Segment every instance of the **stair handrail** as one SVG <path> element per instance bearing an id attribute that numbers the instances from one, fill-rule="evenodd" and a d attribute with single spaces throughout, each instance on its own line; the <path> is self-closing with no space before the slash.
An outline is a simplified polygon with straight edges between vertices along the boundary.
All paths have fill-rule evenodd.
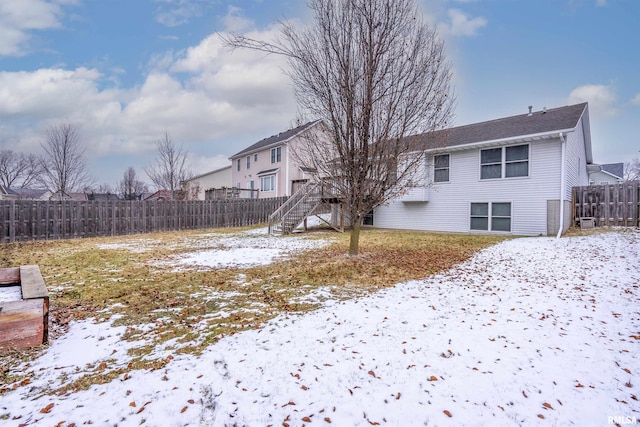
<path id="1" fill-rule="evenodd" d="M 269 216 L 269 221 L 268 232 L 271 233 L 272 227 L 276 223 L 280 222 L 303 201 L 306 197 L 317 185 L 317 183 L 313 181 L 309 181 L 300 188 L 286 201 L 275 211 Z"/>

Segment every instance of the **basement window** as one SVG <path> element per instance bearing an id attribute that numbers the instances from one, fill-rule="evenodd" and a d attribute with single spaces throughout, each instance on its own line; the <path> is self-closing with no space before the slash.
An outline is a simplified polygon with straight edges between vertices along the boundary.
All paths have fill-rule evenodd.
<path id="1" fill-rule="evenodd" d="M 495 202 L 493 203 L 471 203 L 470 216 L 470 230 L 511 232 L 511 202 Z"/>

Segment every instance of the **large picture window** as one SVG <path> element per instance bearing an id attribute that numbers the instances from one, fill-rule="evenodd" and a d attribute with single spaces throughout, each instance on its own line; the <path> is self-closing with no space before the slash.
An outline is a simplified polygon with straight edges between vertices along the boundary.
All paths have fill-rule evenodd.
<path id="1" fill-rule="evenodd" d="M 476 230 L 509 232 L 511 232 L 511 203 L 507 202 L 497 202 L 495 203 L 471 203 L 470 216 L 470 230 Z"/>
<path id="2" fill-rule="evenodd" d="M 271 163 L 276 163 L 281 162 L 281 147 L 278 147 L 271 149 Z"/>
<path id="3" fill-rule="evenodd" d="M 481 179 L 497 179 L 502 178 L 525 177 L 529 175 L 529 144 L 522 145 L 481 150 L 480 154 L 481 174 Z"/>
<path id="4" fill-rule="evenodd" d="M 450 176 L 449 172 L 450 168 L 450 157 L 448 153 L 443 155 L 438 155 L 434 156 L 434 182 L 449 182 Z"/>
<path id="5" fill-rule="evenodd" d="M 261 180 L 261 186 L 260 190 L 263 192 L 275 191 L 275 175 L 268 175 L 270 176 L 265 176 L 260 178 Z"/>

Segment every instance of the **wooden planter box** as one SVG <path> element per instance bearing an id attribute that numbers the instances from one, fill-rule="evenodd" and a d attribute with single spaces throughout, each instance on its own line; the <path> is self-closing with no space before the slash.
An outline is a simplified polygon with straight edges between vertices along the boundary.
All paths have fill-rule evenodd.
<path id="1" fill-rule="evenodd" d="M 15 268 L 0 268 L 0 348 L 26 348 L 40 345 L 48 342 L 48 328 L 49 296 L 38 265 L 28 265 Z"/>

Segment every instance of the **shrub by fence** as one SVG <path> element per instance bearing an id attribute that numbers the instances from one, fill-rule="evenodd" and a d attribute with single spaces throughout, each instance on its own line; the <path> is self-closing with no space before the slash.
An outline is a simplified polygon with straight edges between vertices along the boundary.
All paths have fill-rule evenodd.
<path id="1" fill-rule="evenodd" d="M 573 212 L 574 224 L 581 218 L 589 217 L 595 219 L 595 226 L 639 226 L 640 196 L 640 181 L 632 181 L 619 184 L 573 187 Z"/>
<path id="2" fill-rule="evenodd" d="M 267 222 L 269 215 L 274 212 L 287 198 L 271 198 L 269 199 L 243 199 L 196 201 L 41 201 L 19 200 L 0 200 L 0 243 L 20 241 L 77 238 L 120 235 L 189 229 L 216 228 L 252 225 Z"/>

